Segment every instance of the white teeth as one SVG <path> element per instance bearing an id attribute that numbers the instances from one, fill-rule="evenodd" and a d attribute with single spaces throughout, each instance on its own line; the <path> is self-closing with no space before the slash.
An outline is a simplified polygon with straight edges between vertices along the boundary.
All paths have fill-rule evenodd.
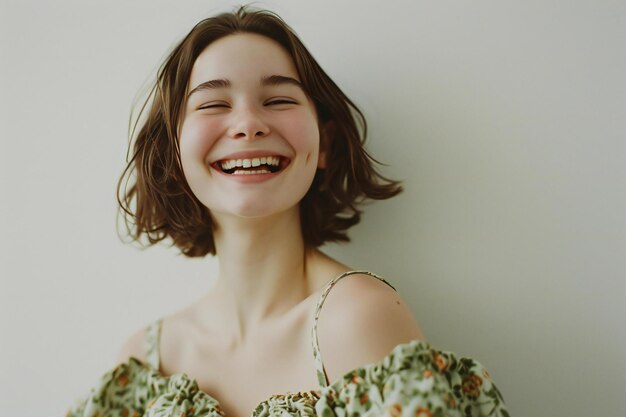
<path id="1" fill-rule="evenodd" d="M 221 167 L 225 170 L 229 170 L 238 167 L 246 168 L 255 167 L 265 164 L 275 166 L 279 166 L 280 161 L 280 157 L 270 156 L 265 157 L 261 157 L 248 159 L 236 159 L 224 160 L 220 162 Z"/>
<path id="2" fill-rule="evenodd" d="M 254 170 L 250 171 L 246 170 L 237 170 L 232 174 L 235 175 L 242 175 L 261 174 L 267 174 L 271 173 L 270 171 L 266 170 Z"/>

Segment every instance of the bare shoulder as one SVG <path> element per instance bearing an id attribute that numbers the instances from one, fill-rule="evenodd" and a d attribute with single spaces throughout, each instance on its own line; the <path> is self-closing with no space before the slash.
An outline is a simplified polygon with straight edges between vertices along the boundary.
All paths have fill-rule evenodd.
<path id="1" fill-rule="evenodd" d="M 138 330 L 128 337 L 126 341 L 123 343 L 116 359 L 117 364 L 127 362 L 130 357 L 133 357 L 145 362 L 146 358 L 145 344 L 146 336 L 146 329 L 145 327 Z"/>
<path id="2" fill-rule="evenodd" d="M 365 274 L 353 274 L 338 281 L 328 295 L 320 314 L 317 330 L 321 353 L 326 371 L 332 383 L 348 372 L 368 364 L 378 362 L 390 353 L 397 345 L 424 338 L 421 329 L 410 308 L 397 291 L 382 281 Z M 342 334 L 341 339 L 337 338 L 336 334 Z"/>

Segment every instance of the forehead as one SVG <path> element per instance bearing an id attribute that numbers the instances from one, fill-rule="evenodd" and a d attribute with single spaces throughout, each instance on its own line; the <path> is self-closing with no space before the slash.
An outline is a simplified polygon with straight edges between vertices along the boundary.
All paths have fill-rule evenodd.
<path id="1" fill-rule="evenodd" d="M 289 76 L 299 80 L 298 74 L 292 59 L 284 48 L 274 40 L 258 34 L 245 33 L 229 35 L 214 42 L 203 50 L 196 60 L 193 66 L 189 84 L 190 89 L 197 84 L 210 79 L 227 79 L 235 84 L 239 81 L 243 82 L 252 79 L 258 81 L 262 76 L 278 75 Z"/>

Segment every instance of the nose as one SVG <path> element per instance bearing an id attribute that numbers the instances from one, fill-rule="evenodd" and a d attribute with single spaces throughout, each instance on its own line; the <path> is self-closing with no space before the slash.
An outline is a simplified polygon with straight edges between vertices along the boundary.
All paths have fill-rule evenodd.
<path id="1" fill-rule="evenodd" d="M 232 116 L 234 117 L 231 129 L 230 128 L 229 136 L 236 139 L 246 139 L 251 140 L 267 136 L 270 131 L 269 127 L 260 114 L 253 109 L 249 108 L 242 108 Z"/>

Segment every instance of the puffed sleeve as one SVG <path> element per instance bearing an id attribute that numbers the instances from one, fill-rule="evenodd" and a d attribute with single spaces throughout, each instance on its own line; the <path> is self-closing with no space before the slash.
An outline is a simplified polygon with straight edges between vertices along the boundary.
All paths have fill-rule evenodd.
<path id="1" fill-rule="evenodd" d="M 502 396 L 486 369 L 478 362 L 469 358 L 457 358 L 453 353 L 437 350 L 424 341 L 415 340 L 397 346 L 381 361 L 354 370 L 346 374 L 338 381 L 322 389 L 320 400 L 316 404 L 316 413 L 318 417 L 348 417 L 352 416 L 371 417 L 404 417 L 509 417 L 504 404 Z"/>
<path id="2" fill-rule="evenodd" d="M 87 395 L 78 400 L 67 412 L 67 417 L 104 417 L 108 416 L 133 417 L 178 417 L 182 415 L 189 417 L 217 417 L 222 415 L 219 405 L 214 399 L 207 394 L 199 390 L 196 381 L 190 378 L 185 374 L 178 374 L 167 377 L 163 376 L 151 367 L 131 357 L 128 362 L 120 365 L 103 375 Z"/>

